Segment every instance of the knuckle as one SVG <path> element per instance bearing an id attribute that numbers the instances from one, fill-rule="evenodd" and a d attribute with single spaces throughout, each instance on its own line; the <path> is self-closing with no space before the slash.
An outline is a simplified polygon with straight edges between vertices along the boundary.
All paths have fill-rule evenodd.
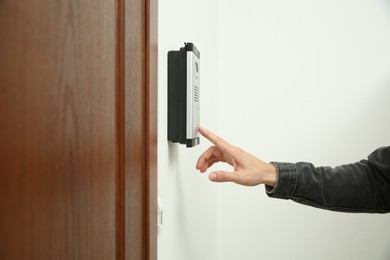
<path id="1" fill-rule="evenodd" d="M 232 159 L 236 159 L 240 154 L 242 151 L 242 149 L 238 147 L 234 147 L 236 146 L 232 147 L 231 154 Z"/>

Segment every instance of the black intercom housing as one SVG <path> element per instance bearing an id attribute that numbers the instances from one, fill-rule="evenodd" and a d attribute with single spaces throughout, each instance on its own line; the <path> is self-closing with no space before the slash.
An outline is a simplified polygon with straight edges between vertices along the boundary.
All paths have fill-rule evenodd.
<path id="1" fill-rule="evenodd" d="M 174 142 L 184 144 L 188 147 L 192 147 L 199 144 L 199 136 L 198 132 L 199 120 L 199 111 L 200 63 L 200 53 L 193 43 L 185 43 L 185 46 L 176 51 L 169 51 L 168 54 L 168 140 Z"/>

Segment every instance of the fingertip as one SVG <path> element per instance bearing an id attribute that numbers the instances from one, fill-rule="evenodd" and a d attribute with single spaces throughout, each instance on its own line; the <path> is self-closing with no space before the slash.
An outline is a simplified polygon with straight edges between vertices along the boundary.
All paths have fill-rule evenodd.
<path id="1" fill-rule="evenodd" d="M 217 181 L 217 174 L 215 173 L 211 173 L 209 176 L 209 180 L 211 181 L 215 181 L 213 182 Z"/>
<path id="2" fill-rule="evenodd" d="M 196 167 L 195 167 L 198 171 L 200 168 L 200 160 L 199 158 L 196 164 Z"/>
<path id="3" fill-rule="evenodd" d="M 202 160 L 200 160 L 197 164 L 197 165 L 196 169 L 202 172 L 203 174 L 205 166 L 206 162 Z"/>
<path id="4" fill-rule="evenodd" d="M 198 126 L 198 129 L 199 133 L 203 135 L 204 136 L 207 131 L 207 129 L 202 126 Z"/>

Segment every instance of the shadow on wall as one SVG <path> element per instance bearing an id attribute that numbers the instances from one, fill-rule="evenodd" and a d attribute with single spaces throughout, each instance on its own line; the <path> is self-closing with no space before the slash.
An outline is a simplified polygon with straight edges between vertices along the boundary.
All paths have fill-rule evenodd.
<path id="1" fill-rule="evenodd" d="M 176 241 L 179 243 L 176 247 L 180 247 L 180 251 L 185 252 L 189 255 L 197 255 L 192 251 L 190 230 L 187 228 L 191 224 L 188 205 L 190 205 L 191 198 L 189 196 L 188 191 L 191 188 L 187 185 L 191 185 L 183 176 L 182 172 L 184 166 L 180 164 L 183 160 L 181 152 L 180 154 L 181 147 L 177 143 L 169 142 L 168 145 L 168 161 L 169 175 L 172 181 L 172 186 L 175 189 L 170 191 L 173 195 L 174 200 L 172 209 L 175 209 L 169 213 L 173 214 L 172 218 L 176 220 L 176 224 L 181 228 L 175 230 L 176 234 L 174 236 L 178 238 Z"/>
<path id="2" fill-rule="evenodd" d="M 178 156 L 178 149 L 179 147 L 175 143 L 168 141 L 168 160 L 169 168 L 177 169 L 179 168 L 178 166 L 179 160 L 177 160 Z"/>

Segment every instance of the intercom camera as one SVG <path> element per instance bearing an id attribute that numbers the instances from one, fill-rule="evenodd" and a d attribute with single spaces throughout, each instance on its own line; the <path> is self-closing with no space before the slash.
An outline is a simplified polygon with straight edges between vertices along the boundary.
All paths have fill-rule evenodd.
<path id="1" fill-rule="evenodd" d="M 198 128 L 199 124 L 200 74 L 200 53 L 193 43 L 185 43 L 185 46 L 176 51 L 169 51 L 168 54 L 168 140 L 174 142 L 184 144 L 188 147 L 192 147 L 199 144 L 199 137 Z"/>

